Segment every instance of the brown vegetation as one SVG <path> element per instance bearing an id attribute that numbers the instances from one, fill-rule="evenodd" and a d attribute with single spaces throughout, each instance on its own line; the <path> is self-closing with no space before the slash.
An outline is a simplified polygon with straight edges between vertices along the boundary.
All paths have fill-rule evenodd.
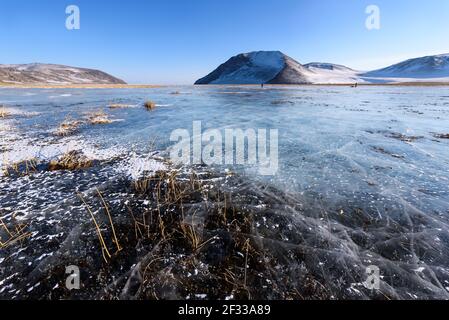
<path id="1" fill-rule="evenodd" d="M 0 105 L 0 118 L 5 118 L 10 116 L 10 112 L 8 110 L 3 104 L 1 107 Z"/>
<path id="2" fill-rule="evenodd" d="M 83 122 L 79 120 L 72 120 L 72 119 L 68 117 L 60 124 L 58 128 L 55 132 L 55 135 L 63 137 L 68 136 L 73 134 L 78 131 L 79 126 L 83 124 Z"/>
<path id="3" fill-rule="evenodd" d="M 26 231 L 26 228 L 29 226 L 25 224 L 18 224 L 12 228 L 7 226 L 3 221 L 1 217 L 0 218 L 0 230 L 4 230 L 3 231 L 6 236 L 6 239 L 2 239 L 1 234 L 0 235 L 0 249 L 5 249 L 14 244 L 22 241 L 31 236 L 31 233 Z"/>
<path id="4" fill-rule="evenodd" d="M 148 110 L 154 110 L 156 108 L 156 104 L 152 101 L 146 101 L 144 104 L 145 108 Z"/>
<path id="5" fill-rule="evenodd" d="M 90 124 L 95 125 L 111 124 L 113 121 L 110 119 L 108 114 L 102 111 L 95 111 L 97 112 L 92 112 L 87 114 L 87 119 Z"/>
<path id="6" fill-rule="evenodd" d="M 17 175 L 21 176 L 25 176 L 35 172 L 37 171 L 38 160 L 34 158 L 13 163 L 5 165 L 3 171 L 6 176 Z"/>
<path id="7" fill-rule="evenodd" d="M 72 151 L 65 154 L 59 158 L 51 161 L 48 167 L 49 171 L 65 170 L 75 170 L 86 169 L 92 167 L 94 163 L 94 161 L 87 159 L 81 152 L 77 151 Z"/>
<path id="8" fill-rule="evenodd" d="M 111 109 L 121 109 L 130 108 L 131 106 L 127 104 L 110 104 L 109 107 Z"/>

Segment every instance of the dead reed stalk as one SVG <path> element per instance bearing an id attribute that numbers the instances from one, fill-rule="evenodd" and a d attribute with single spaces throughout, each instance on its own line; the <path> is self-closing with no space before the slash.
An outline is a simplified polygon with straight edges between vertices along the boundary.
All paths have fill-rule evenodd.
<path id="1" fill-rule="evenodd" d="M 94 223 L 98 238 L 101 246 L 103 259 L 104 259 L 107 264 L 108 262 L 108 258 L 109 260 L 112 256 L 109 251 L 106 244 L 99 225 L 92 211 L 87 203 L 84 199 L 80 192 L 78 194 L 79 197 L 86 207 Z"/>

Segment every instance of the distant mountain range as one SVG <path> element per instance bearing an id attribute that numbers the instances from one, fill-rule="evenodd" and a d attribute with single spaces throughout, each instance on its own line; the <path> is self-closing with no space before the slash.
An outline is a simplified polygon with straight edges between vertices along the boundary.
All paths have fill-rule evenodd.
<path id="1" fill-rule="evenodd" d="M 231 58 L 208 75 L 194 83 L 199 85 L 206 84 L 342 84 L 365 83 L 435 82 L 449 82 L 449 54 L 429 56 L 412 59 L 381 69 L 367 72 L 358 71 L 342 65 L 330 63 L 313 62 L 304 65 L 279 51 L 257 51 L 238 55 Z M 33 63 L 33 64 L 0 65 L 0 83 L 17 84 L 52 84 L 56 85 L 75 84 L 126 84 L 124 81 L 102 71 L 61 65 Z"/>
<path id="2" fill-rule="evenodd" d="M 14 84 L 53 84 L 57 85 L 72 84 L 127 84 L 122 80 L 114 77 L 104 72 L 96 70 L 59 65 L 34 63 L 32 64 L 0 65 L 0 82 Z"/>
<path id="3" fill-rule="evenodd" d="M 236 55 L 205 77 L 194 83 L 198 85 L 207 84 L 332 84 L 363 83 L 387 83 L 410 82 L 449 82 L 449 54 L 423 57 L 405 61 L 386 68 L 368 72 L 357 71 L 342 65 L 327 63 L 309 63 L 303 65 L 279 51 L 259 51 Z"/>

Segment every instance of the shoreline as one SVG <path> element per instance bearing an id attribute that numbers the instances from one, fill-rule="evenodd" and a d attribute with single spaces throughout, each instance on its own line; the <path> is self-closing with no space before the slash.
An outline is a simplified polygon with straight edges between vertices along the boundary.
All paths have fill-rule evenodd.
<path id="1" fill-rule="evenodd" d="M 158 88 L 180 86 L 203 87 L 250 87 L 261 86 L 258 84 L 217 84 L 195 85 L 161 85 L 139 84 L 72 84 L 62 85 L 40 84 L 14 84 L 0 83 L 0 89 L 78 89 L 154 89 Z M 449 82 L 404 82 L 400 83 L 358 83 L 358 87 L 434 87 L 449 86 Z M 354 84 L 348 84 L 335 83 L 331 84 L 264 84 L 264 88 L 279 87 L 330 87 L 334 86 L 343 87 L 352 87 Z"/>
<path id="2" fill-rule="evenodd" d="M 449 86 L 449 82 L 403 82 L 401 83 L 358 83 L 357 86 L 392 86 L 415 86 L 419 87 L 438 86 Z M 264 84 L 264 87 L 286 87 L 284 86 L 293 87 L 311 87 L 315 86 L 319 87 L 326 86 L 332 87 L 333 86 L 345 86 L 350 87 L 354 85 L 354 83 L 332 83 L 328 84 Z M 260 87 L 260 84 L 206 84 L 204 85 L 192 85 L 195 87 L 248 87 L 255 86 Z"/>
<path id="3" fill-rule="evenodd" d="M 23 89 L 130 89 L 153 88 L 160 88 L 165 86 L 160 85 L 132 84 L 133 85 L 123 84 L 71 84 L 63 85 L 41 84 L 14 84 L 0 83 L 0 88 Z"/>

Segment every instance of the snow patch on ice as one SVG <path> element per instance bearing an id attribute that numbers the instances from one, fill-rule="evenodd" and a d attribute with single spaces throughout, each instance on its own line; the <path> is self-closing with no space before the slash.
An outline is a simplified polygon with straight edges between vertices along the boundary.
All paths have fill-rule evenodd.
<path id="1" fill-rule="evenodd" d="M 37 143 L 26 139 L 17 141 L 13 144 L 10 144 L 11 149 L 8 150 L 0 155 L 0 168 L 10 164 L 33 159 L 37 159 L 46 162 L 48 162 L 62 155 L 72 151 L 77 151 L 81 152 L 89 159 L 102 161 L 112 159 L 121 156 L 126 152 L 123 147 L 119 148 L 115 147 L 100 149 L 81 139 L 71 138 L 63 139 L 56 143 L 48 144 L 48 142 Z M 3 174 L 0 170 L 0 176 Z"/>
<path id="2" fill-rule="evenodd" d="M 5 132 L 12 131 L 13 129 L 13 127 L 11 121 L 3 120 L 4 121 L 0 121 L 0 132 Z"/>
<path id="3" fill-rule="evenodd" d="M 116 170 L 121 173 L 134 180 L 139 179 L 144 174 L 154 174 L 159 171 L 167 170 L 167 166 L 160 161 L 150 156 L 140 156 L 134 153 L 129 155 L 128 159 L 124 161 L 116 167 Z"/>
<path id="4" fill-rule="evenodd" d="M 70 97 L 73 95 L 71 94 L 61 94 L 59 95 L 55 95 L 48 97 L 51 99 L 53 99 L 61 97 Z"/>

